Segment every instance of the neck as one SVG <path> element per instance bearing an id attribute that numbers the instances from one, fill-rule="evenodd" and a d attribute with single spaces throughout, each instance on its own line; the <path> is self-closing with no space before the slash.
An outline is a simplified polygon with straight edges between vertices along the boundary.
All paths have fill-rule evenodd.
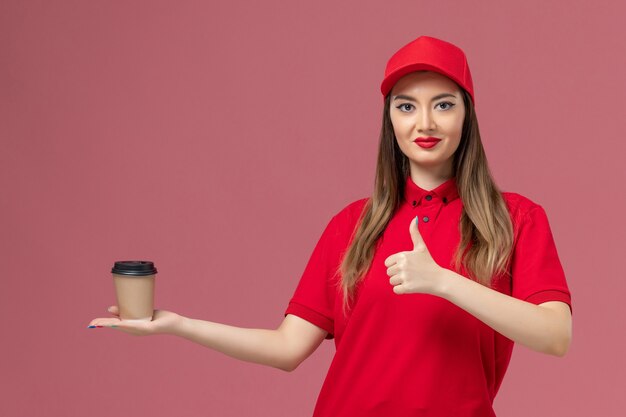
<path id="1" fill-rule="evenodd" d="M 427 167 L 418 166 L 412 163 L 411 162 L 410 173 L 411 178 L 416 185 L 425 190 L 432 190 L 454 176 L 451 163 L 445 166 Z"/>

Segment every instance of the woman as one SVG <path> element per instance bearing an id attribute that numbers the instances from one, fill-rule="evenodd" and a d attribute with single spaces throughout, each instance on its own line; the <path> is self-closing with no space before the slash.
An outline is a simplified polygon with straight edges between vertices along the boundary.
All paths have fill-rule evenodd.
<path id="1" fill-rule="evenodd" d="M 389 60 L 381 87 L 384 109 L 373 197 L 354 201 L 335 214 L 322 233 L 287 308 L 283 323 L 275 330 L 239 328 L 185 317 L 157 309 L 152 323 L 128 323 L 116 317 L 93 320 L 92 326 L 109 326 L 138 335 L 164 333 L 177 335 L 239 359 L 292 371 L 326 339 L 335 339 L 336 352 L 315 406 L 314 417 L 339 416 L 495 416 L 492 405 L 507 368 L 515 341 L 542 353 L 563 357 L 571 341 L 571 298 L 544 208 L 520 194 L 499 191 L 491 178 L 481 141 L 474 106 L 473 83 L 464 52 L 453 44 L 422 35 L 396 52 Z M 108 311 L 118 314 L 115 306 Z"/>

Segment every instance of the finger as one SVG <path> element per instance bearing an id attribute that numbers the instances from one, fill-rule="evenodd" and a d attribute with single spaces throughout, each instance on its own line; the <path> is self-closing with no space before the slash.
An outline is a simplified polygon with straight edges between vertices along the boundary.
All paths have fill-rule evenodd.
<path id="1" fill-rule="evenodd" d="M 400 285 L 402 282 L 401 278 L 396 275 L 393 275 L 389 280 L 390 285 L 395 286 Z"/>
<path id="2" fill-rule="evenodd" d="M 114 315 L 119 316 L 119 310 L 118 306 L 113 305 L 115 306 L 110 306 L 108 309 L 109 312 Z"/>
<path id="3" fill-rule="evenodd" d="M 396 263 L 396 254 L 392 255 L 391 255 L 385 259 L 384 264 L 384 265 L 388 267 Z"/>
<path id="4" fill-rule="evenodd" d="M 102 327 L 115 327 L 119 325 L 120 321 L 120 319 L 116 318 L 97 318 L 93 320 L 92 320 L 89 325 L 88 327 L 92 328 L 95 327 L 97 328 Z"/>
<path id="5" fill-rule="evenodd" d="M 418 224 L 418 217 L 416 216 L 414 220 L 410 222 L 409 232 L 414 246 L 414 250 L 425 245 L 422 237 L 419 231 Z"/>
<path id="6" fill-rule="evenodd" d="M 389 277 L 390 275 L 390 277 L 397 273 L 399 271 L 399 267 L 395 264 L 389 267 L 388 266 L 387 272 L 386 272 Z"/>
<path id="7" fill-rule="evenodd" d="M 401 285 L 397 285 L 393 287 L 392 290 L 395 294 L 405 294 L 406 292 L 403 286 Z"/>

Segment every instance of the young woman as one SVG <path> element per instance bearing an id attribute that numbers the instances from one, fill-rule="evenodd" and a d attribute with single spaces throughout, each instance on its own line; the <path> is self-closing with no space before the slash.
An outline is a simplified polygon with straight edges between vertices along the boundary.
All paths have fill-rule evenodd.
<path id="1" fill-rule="evenodd" d="M 364 416 L 495 416 L 492 405 L 506 371 L 515 341 L 542 353 L 561 357 L 567 352 L 572 336 L 571 297 L 543 206 L 519 194 L 499 191 L 490 174 L 478 128 L 472 79 L 464 52 L 452 43 L 422 35 L 397 51 L 387 64 L 381 88 L 384 107 L 373 196 L 349 203 L 331 218 L 316 245 L 278 329 L 247 329 L 184 317 L 172 312 L 156 310 L 153 321 L 141 323 L 119 321 L 115 305 L 108 310 L 115 316 L 92 320 L 91 325 L 112 327 L 136 335 L 166 333 L 179 336 L 239 359 L 292 371 L 326 339 L 334 339 L 337 349 L 315 406 L 314 417 Z"/>

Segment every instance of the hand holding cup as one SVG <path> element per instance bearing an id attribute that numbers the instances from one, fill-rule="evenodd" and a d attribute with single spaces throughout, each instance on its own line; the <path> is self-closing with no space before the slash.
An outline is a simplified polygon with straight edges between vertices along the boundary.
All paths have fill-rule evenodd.
<path id="1" fill-rule="evenodd" d="M 155 275 L 157 270 L 152 261 L 116 261 L 111 271 L 114 283 L 117 301 L 117 305 L 109 307 L 108 311 L 113 315 L 113 317 L 93 319 L 88 327 L 92 328 L 107 327 L 115 328 L 134 335 L 146 335 L 172 332 L 182 321 L 183 317 L 175 313 L 162 310 L 154 310 Z"/>

